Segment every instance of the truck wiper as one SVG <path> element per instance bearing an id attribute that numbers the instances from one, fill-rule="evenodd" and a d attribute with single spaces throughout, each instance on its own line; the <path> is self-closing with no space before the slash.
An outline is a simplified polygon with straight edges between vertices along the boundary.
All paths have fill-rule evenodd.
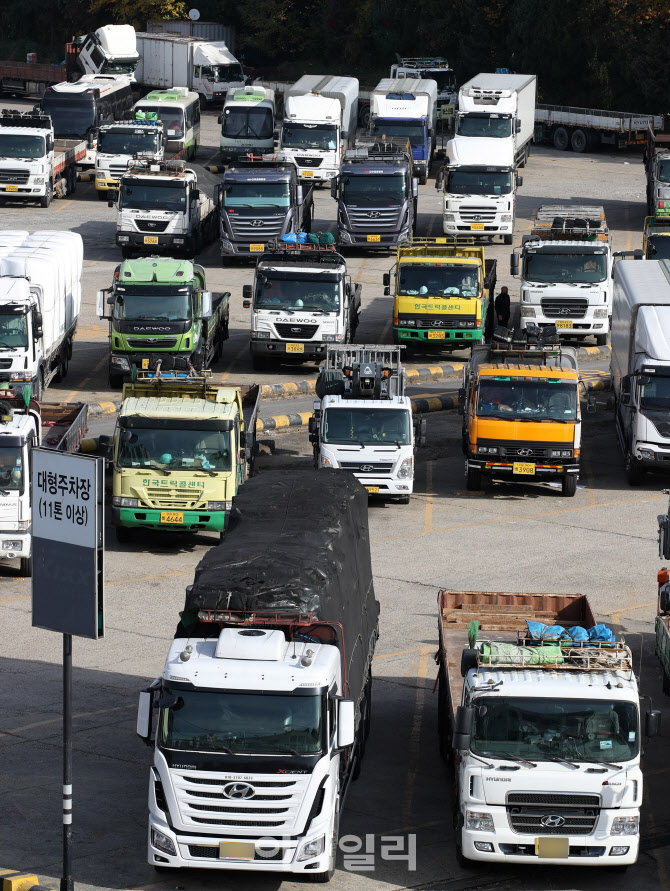
<path id="1" fill-rule="evenodd" d="M 613 769 L 621 769 L 623 765 L 615 762 L 603 761 L 599 759 L 588 757 L 582 757 L 581 755 L 577 755 L 577 760 L 587 763 L 591 763 L 609 767 Z"/>
<path id="2" fill-rule="evenodd" d="M 486 761 L 471 751 L 470 750 L 470 755 L 474 758 L 482 763 L 488 768 L 493 769 L 494 765 Z"/>
<path id="3" fill-rule="evenodd" d="M 543 753 L 541 760 L 564 763 L 567 764 L 574 769 L 579 769 L 579 766 L 573 762 L 567 759 L 560 756 Z"/>
<path id="4" fill-rule="evenodd" d="M 194 468 L 196 472 L 201 472 L 206 473 L 213 477 L 217 476 L 217 472 L 203 467 L 196 467 Z"/>
<path id="5" fill-rule="evenodd" d="M 300 753 L 293 749 L 288 747 L 275 747 L 270 750 L 273 752 L 288 754 L 299 756 L 302 753 Z"/>
<path id="6" fill-rule="evenodd" d="M 149 466 L 153 469 L 155 469 L 161 472 L 165 475 L 171 475 L 171 471 L 168 470 L 161 466 L 160 465 L 151 463 Z"/>
<path id="7" fill-rule="evenodd" d="M 537 763 L 513 754 L 497 754 L 489 756 L 501 760 L 509 760 L 521 763 L 530 766 L 534 768 L 537 767 Z"/>

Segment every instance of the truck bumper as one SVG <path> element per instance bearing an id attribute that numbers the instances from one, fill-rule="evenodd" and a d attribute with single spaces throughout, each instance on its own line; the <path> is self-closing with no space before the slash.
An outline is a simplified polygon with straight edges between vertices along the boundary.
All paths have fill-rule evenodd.
<path id="1" fill-rule="evenodd" d="M 228 512 L 224 511 L 188 510 L 162 510 L 142 507 L 134 508 L 121 508 L 112 506 L 112 525 L 130 528 L 144 528 L 177 532 L 215 531 L 220 532 L 226 528 Z M 181 517 L 181 522 L 163 522 L 168 516 Z"/>
<path id="2" fill-rule="evenodd" d="M 119 180 L 103 173 L 95 173 L 95 186 L 96 190 L 101 191 L 117 190 L 119 187 Z"/>
<path id="3" fill-rule="evenodd" d="M 252 243 L 236 243 L 229 240 L 222 239 L 220 245 L 220 252 L 222 257 L 237 256 L 251 259 L 255 261 L 260 253 L 266 250 L 266 246 L 268 242 L 278 240 L 275 237 L 269 238 L 264 242 L 262 234 L 259 234 L 259 241 Z"/>
<path id="4" fill-rule="evenodd" d="M 502 223 L 498 221 L 494 221 L 483 225 L 483 228 L 476 229 L 469 223 L 464 223 L 458 217 L 455 221 L 449 221 L 443 220 L 443 230 L 445 234 L 452 236 L 460 236 L 467 235 L 474 238 L 480 237 L 501 236 L 508 235 L 513 233 L 513 222 Z"/>
<path id="5" fill-rule="evenodd" d="M 22 532 L 0 532 L 0 561 L 29 556 L 31 552 L 31 537 L 30 533 Z"/>
<path id="6" fill-rule="evenodd" d="M 508 829 L 496 830 L 495 833 L 462 829 L 462 853 L 469 860 L 505 863 L 531 863 L 544 866 L 576 865 L 583 866 L 624 865 L 635 863 L 638 857 L 639 843 L 639 836 L 612 835 L 608 832 L 596 831 L 592 835 L 569 837 L 569 858 L 539 858 L 536 852 L 536 839 L 532 837 L 515 833 Z M 618 854 L 611 852 L 617 848 L 623 852 Z"/>
<path id="7" fill-rule="evenodd" d="M 411 239 L 411 232 L 408 228 L 400 233 L 396 232 L 388 234 L 363 234 L 340 228 L 339 227 L 337 235 L 337 242 L 339 247 L 349 247 L 370 250 L 395 250 L 399 246 L 409 243 Z"/>
<path id="8" fill-rule="evenodd" d="M 301 183 L 323 183 L 328 182 L 339 174 L 339 170 L 332 168 L 325 168 L 320 167 L 316 168 L 297 168 L 298 177 Z"/>
<path id="9" fill-rule="evenodd" d="M 251 339 L 250 344 L 251 355 L 265 358 L 280 357 L 285 361 L 294 361 L 299 362 L 311 359 L 325 359 L 328 344 L 318 341 L 311 341 L 295 343 L 276 340 L 257 340 Z M 303 351 L 288 348 L 303 346 Z"/>
<path id="10" fill-rule="evenodd" d="M 482 328 L 466 329 L 419 329 L 412 327 L 393 326 L 394 342 L 399 343 L 419 343 L 438 348 L 445 347 L 455 349 L 465 346 L 469 346 L 482 342 Z"/>
<path id="11" fill-rule="evenodd" d="M 44 196 L 46 192 L 46 188 L 45 184 L 35 185 L 30 182 L 24 185 L 10 186 L 6 184 L 0 184 L 0 197 L 5 198 L 35 198 Z"/>
<path id="12" fill-rule="evenodd" d="M 541 464 L 532 462 L 488 461 L 480 457 L 468 457 L 467 461 L 468 467 L 479 469 L 481 473 L 493 477 L 499 477 L 530 482 L 537 480 L 548 481 L 567 474 L 579 474 L 580 466 L 572 460 L 558 464 Z M 533 472 L 523 473 L 514 473 L 515 463 L 534 467 Z"/>
<path id="13" fill-rule="evenodd" d="M 661 447 L 655 443 L 641 442 L 636 442 L 634 453 L 637 465 L 642 469 L 651 470 L 670 471 L 670 451 L 665 447 Z"/>
<path id="14" fill-rule="evenodd" d="M 375 478 L 365 475 L 354 473 L 354 476 L 365 486 L 370 496 L 391 497 L 406 496 L 412 494 L 413 490 L 413 478 L 404 479 L 400 480 L 395 478 L 383 477 Z"/>
<path id="15" fill-rule="evenodd" d="M 579 338 L 591 335 L 606 335 L 609 331 L 609 324 L 608 319 L 602 319 L 596 320 L 586 317 L 581 319 L 571 321 L 570 328 L 558 327 L 558 330 L 561 337 L 574 338 Z M 529 325 L 538 325 L 540 328 L 555 325 L 563 320 L 551 319 L 547 318 L 538 313 L 536 317 L 526 318 L 521 318 L 520 323 L 520 327 L 524 329 Z M 535 309 L 537 314 L 538 308 Z"/>
<path id="16" fill-rule="evenodd" d="M 145 353 L 122 353 L 112 352 L 110 355 L 110 373 L 130 377 L 132 366 L 135 365 L 141 370 L 143 360 L 148 361 L 150 357 L 165 355 L 173 357 L 188 358 L 192 355 L 192 351 L 184 352 L 180 352 L 161 349 L 158 343 L 154 349 L 149 350 Z"/>
<path id="17" fill-rule="evenodd" d="M 186 250 L 191 237 L 183 234 L 159 234 L 150 236 L 142 233 L 128 232 L 130 233 L 116 233 L 116 245 L 121 248 L 130 248 L 139 253 L 153 254 L 158 253 L 162 254 L 174 251 L 179 252 Z"/>

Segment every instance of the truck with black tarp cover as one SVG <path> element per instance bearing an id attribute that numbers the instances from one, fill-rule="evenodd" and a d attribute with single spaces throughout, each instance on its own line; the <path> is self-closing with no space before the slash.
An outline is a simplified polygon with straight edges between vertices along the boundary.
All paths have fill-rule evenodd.
<path id="1" fill-rule="evenodd" d="M 207 552 L 198 565 L 162 675 L 140 697 L 137 732 L 154 750 L 149 792 L 149 863 L 159 868 L 212 868 L 298 874 L 325 883 L 334 875 L 340 812 L 351 779 L 357 778 L 370 726 L 371 664 L 378 635 L 379 604 L 374 595 L 370 555 L 366 490 L 353 476 L 340 471 L 313 473 L 283 470 L 267 472 L 248 481 L 235 499 L 229 529 L 221 544 Z M 157 709 L 157 731 L 152 732 L 152 710 Z"/>

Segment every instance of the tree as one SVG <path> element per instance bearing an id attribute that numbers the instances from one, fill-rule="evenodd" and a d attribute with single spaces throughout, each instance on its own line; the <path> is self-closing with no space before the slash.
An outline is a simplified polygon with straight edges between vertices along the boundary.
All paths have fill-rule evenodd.
<path id="1" fill-rule="evenodd" d="M 183 19 L 187 19 L 187 5 L 185 0 L 91 0 L 90 9 L 92 13 L 108 12 L 115 23 L 134 25 L 136 29 L 144 29 L 147 21 Z"/>

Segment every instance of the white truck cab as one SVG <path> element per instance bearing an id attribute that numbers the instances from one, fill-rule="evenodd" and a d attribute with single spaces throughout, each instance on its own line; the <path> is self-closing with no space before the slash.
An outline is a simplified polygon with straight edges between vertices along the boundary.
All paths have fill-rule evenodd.
<path id="1" fill-rule="evenodd" d="M 132 122 L 121 122 L 103 125 L 98 129 L 97 146 L 95 165 L 95 186 L 100 200 L 107 200 L 107 191 L 118 189 L 120 179 L 127 171 L 129 162 L 137 157 L 159 161 L 164 159 L 165 139 L 163 123 L 157 119 L 157 115 L 149 113 L 143 119 Z"/>

